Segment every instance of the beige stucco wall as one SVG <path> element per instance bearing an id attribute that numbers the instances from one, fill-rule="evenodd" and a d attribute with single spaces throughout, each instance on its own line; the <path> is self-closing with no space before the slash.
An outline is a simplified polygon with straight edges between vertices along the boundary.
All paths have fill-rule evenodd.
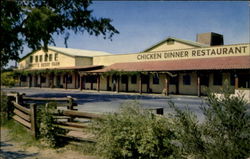
<path id="1" fill-rule="evenodd" d="M 75 60 L 75 66 L 87 66 L 92 65 L 93 62 L 91 61 L 93 61 L 92 58 L 93 57 L 76 57 Z"/>
<path id="2" fill-rule="evenodd" d="M 21 69 L 47 69 L 65 67 L 84 66 L 92 65 L 92 57 L 74 57 L 70 56 L 60 53 L 50 50 L 48 50 L 48 57 L 51 53 L 52 55 L 52 61 L 49 61 L 49 56 L 48 59 L 45 63 L 45 54 L 43 50 L 39 50 L 29 56 L 28 56 L 20 62 L 19 63 L 18 68 Z M 57 59 L 56 62 L 54 57 L 56 53 L 58 54 L 58 61 Z M 30 61 L 30 56 L 33 56 L 33 61 L 31 64 Z M 40 62 L 40 55 L 42 55 L 42 62 Z M 38 62 L 36 62 L 36 56 L 38 56 Z"/>
<path id="3" fill-rule="evenodd" d="M 136 62 L 153 61 L 174 60 L 186 59 L 205 58 L 219 57 L 238 56 L 250 56 L 250 44 L 240 44 L 236 45 L 229 45 L 210 47 L 205 48 L 185 49 L 169 50 L 165 51 L 147 52 L 142 53 L 124 54 L 109 55 L 93 57 L 93 65 L 103 65 L 107 66 L 115 63 L 130 62 Z M 214 51 L 219 53 L 218 54 L 210 53 Z M 175 54 L 178 53 L 178 56 L 174 55 L 174 56 L 169 54 Z M 239 48 L 241 52 L 237 51 L 235 50 Z M 228 51 L 223 53 L 223 50 L 227 50 Z M 233 50 L 233 52 L 231 51 L 228 50 Z"/>
<path id="4" fill-rule="evenodd" d="M 148 51 L 151 51 L 149 52 L 160 51 L 173 50 L 178 49 L 182 49 L 195 48 L 195 46 L 189 45 L 183 43 L 177 42 L 179 41 L 174 41 L 174 42 L 173 44 L 169 44 L 166 42 L 165 42 L 158 46 Z"/>

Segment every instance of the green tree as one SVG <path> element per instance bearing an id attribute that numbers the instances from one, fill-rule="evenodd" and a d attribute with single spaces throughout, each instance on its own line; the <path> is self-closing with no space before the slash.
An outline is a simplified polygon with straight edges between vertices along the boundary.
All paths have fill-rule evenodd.
<path id="1" fill-rule="evenodd" d="M 34 50 L 42 48 L 46 51 L 48 44 L 54 44 L 53 34 L 65 35 L 65 44 L 67 48 L 67 40 L 70 35 L 70 31 L 74 31 L 75 34 L 87 32 L 91 35 L 97 36 L 101 35 L 105 38 L 111 39 L 114 34 L 119 33 L 111 24 L 112 20 L 108 18 L 98 18 L 93 15 L 93 10 L 89 10 L 88 8 L 91 4 L 91 0 L 2 0 L 0 3 L 1 9 L 0 30 L 1 34 L 0 38 L 1 60 L 1 68 L 7 64 L 9 60 L 18 60 L 20 52 L 23 50 L 23 45 L 26 44 Z"/>
<path id="2" fill-rule="evenodd" d="M 15 76 L 14 72 L 2 72 L 1 75 L 1 85 L 5 86 L 9 86 L 9 87 L 13 86 L 18 82 L 15 78 Z"/>

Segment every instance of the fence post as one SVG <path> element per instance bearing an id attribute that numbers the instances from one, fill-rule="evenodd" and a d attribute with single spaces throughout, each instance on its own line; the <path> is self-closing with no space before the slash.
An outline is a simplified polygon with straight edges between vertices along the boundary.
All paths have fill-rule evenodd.
<path id="1" fill-rule="evenodd" d="M 67 96 L 68 100 L 68 104 L 69 104 L 67 107 L 68 110 L 73 110 L 73 103 L 74 101 L 72 97 L 71 96 Z M 69 119 L 68 120 L 69 122 L 73 121 L 74 118 L 72 117 Z"/>
<path id="2" fill-rule="evenodd" d="M 13 103 L 12 105 L 12 101 L 16 98 L 12 96 L 7 96 L 7 119 L 10 120 L 11 119 L 14 108 Z"/>
<path id="3" fill-rule="evenodd" d="M 31 130 L 32 134 L 36 139 L 37 135 L 37 130 L 36 117 L 36 113 L 37 105 L 35 103 L 31 103 L 33 104 L 30 104 L 31 118 Z"/>

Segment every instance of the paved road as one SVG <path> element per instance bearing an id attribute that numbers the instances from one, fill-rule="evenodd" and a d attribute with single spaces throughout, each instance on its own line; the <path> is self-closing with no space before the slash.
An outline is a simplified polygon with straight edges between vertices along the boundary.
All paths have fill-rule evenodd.
<path id="1" fill-rule="evenodd" d="M 167 97 L 160 95 L 140 95 L 136 94 L 120 93 L 100 92 L 100 93 L 93 91 L 86 91 L 72 90 L 58 89 L 36 88 L 20 88 L 2 88 L 2 91 L 7 92 L 11 92 L 16 91 L 21 93 L 25 93 L 27 96 L 38 97 L 60 97 L 71 96 L 77 98 L 78 108 L 79 111 L 84 111 L 96 113 L 113 112 L 118 111 L 122 104 L 128 102 L 135 101 L 139 102 L 142 106 L 146 108 L 150 108 L 163 107 L 164 109 L 164 114 L 173 112 L 169 107 L 169 102 L 171 101 L 175 103 L 179 108 L 183 109 L 188 108 L 198 116 L 199 120 L 203 120 L 203 116 L 199 106 L 205 105 L 205 98 L 200 98 L 193 96 L 173 96 Z"/>

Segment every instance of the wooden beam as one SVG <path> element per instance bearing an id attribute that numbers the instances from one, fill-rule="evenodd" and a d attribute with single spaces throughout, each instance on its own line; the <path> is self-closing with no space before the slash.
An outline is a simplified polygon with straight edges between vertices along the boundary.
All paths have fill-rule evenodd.
<path id="1" fill-rule="evenodd" d="M 12 104 L 18 109 L 30 115 L 31 113 L 30 114 L 30 109 L 24 107 L 20 105 L 13 101 L 12 100 Z"/>
<path id="2" fill-rule="evenodd" d="M 97 90 L 99 93 L 100 89 L 100 75 L 97 75 Z"/>
<path id="3" fill-rule="evenodd" d="M 120 87 L 120 78 L 119 74 L 116 78 L 116 92 L 119 93 Z"/>
<path id="4" fill-rule="evenodd" d="M 165 95 L 168 96 L 169 94 L 169 76 L 170 75 L 166 74 L 165 79 Z"/>
<path id="5" fill-rule="evenodd" d="M 77 117 L 91 119 L 95 119 L 102 118 L 102 115 L 92 113 L 82 112 L 70 110 L 63 110 L 60 112 L 58 113 L 66 116 L 68 116 Z"/>
<path id="6" fill-rule="evenodd" d="M 37 115 L 36 117 L 37 112 L 36 114 L 37 109 L 37 105 L 33 103 L 30 105 L 30 111 L 31 109 L 30 113 L 31 111 L 31 128 L 32 134 L 36 139 L 37 135 L 37 126 L 36 121 Z"/>
<path id="7" fill-rule="evenodd" d="M 51 98 L 37 97 L 23 97 L 24 100 L 33 100 L 38 101 L 36 100 L 43 101 L 68 101 L 68 98 Z M 76 100 L 76 98 L 72 98 L 75 100 Z"/>
<path id="8" fill-rule="evenodd" d="M 15 114 L 12 118 L 19 123 L 25 126 L 30 129 L 31 127 L 31 123 L 28 122 L 16 115 Z"/>
<path id="9" fill-rule="evenodd" d="M 141 94 L 142 94 L 142 75 L 140 73 L 139 77 L 139 81 L 138 82 L 139 88 L 138 86 L 139 90 L 138 92 Z"/>
<path id="10" fill-rule="evenodd" d="M 57 124 L 67 126 L 78 128 L 89 128 L 89 126 L 85 124 L 73 122 L 66 122 L 58 121 L 54 123 Z"/>
<path id="11" fill-rule="evenodd" d="M 176 78 L 177 82 L 176 80 L 176 86 L 175 84 L 176 88 L 176 94 L 179 94 L 179 74 L 178 72 Z"/>
<path id="12" fill-rule="evenodd" d="M 31 120 L 29 115 L 28 115 L 17 109 L 14 109 L 14 114 L 15 114 L 23 119 L 27 121 L 30 121 Z"/>
<path id="13" fill-rule="evenodd" d="M 197 96 L 200 97 L 201 95 L 201 86 L 200 79 L 200 75 L 201 74 L 197 73 Z"/>
<path id="14" fill-rule="evenodd" d="M 235 89 L 238 89 L 239 87 L 239 79 L 237 74 L 235 74 Z"/>

